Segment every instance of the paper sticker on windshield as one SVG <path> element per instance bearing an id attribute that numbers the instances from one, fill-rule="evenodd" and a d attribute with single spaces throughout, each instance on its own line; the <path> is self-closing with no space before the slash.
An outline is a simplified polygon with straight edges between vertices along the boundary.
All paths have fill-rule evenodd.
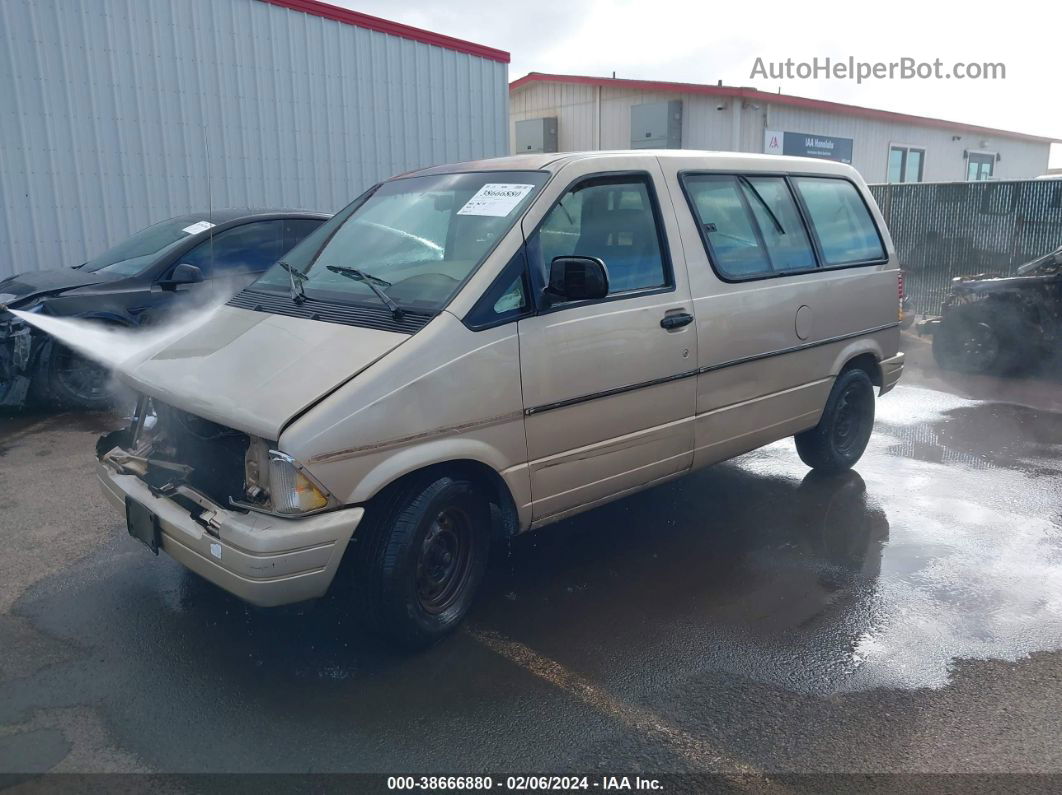
<path id="1" fill-rule="evenodd" d="M 522 184 L 511 184 L 489 183 L 482 186 L 456 214 L 461 215 L 502 217 L 507 216 L 534 187 L 534 185 Z"/>
<path id="2" fill-rule="evenodd" d="M 188 234 L 193 235 L 214 227 L 216 225 L 206 220 L 195 223 L 183 228 L 182 231 Z"/>

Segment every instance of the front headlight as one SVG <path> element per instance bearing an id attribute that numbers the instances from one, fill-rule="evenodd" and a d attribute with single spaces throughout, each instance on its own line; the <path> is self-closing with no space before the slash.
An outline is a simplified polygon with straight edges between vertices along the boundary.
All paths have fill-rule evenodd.
<path id="1" fill-rule="evenodd" d="M 269 443 L 261 439 L 252 437 L 245 459 L 245 501 L 240 503 L 245 507 L 282 515 L 298 515 L 322 510 L 335 502 L 326 489 L 309 476 L 294 458 L 278 450 L 270 449 Z"/>
<path id="2" fill-rule="evenodd" d="M 321 489 L 306 476 L 291 457 L 277 450 L 269 450 L 269 461 L 268 488 L 273 511 L 282 514 L 300 514 L 318 510 L 328 505 L 328 499 Z"/>

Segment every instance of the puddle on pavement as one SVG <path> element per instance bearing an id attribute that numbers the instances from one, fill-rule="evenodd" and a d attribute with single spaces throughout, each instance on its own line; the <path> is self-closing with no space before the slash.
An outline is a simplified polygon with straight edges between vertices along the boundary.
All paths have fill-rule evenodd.
<path id="1" fill-rule="evenodd" d="M 1062 416 L 1010 405 L 982 403 L 923 389 L 901 387 L 878 403 L 876 434 L 856 473 L 830 478 L 807 473 L 788 439 L 688 478 L 546 530 L 526 560 L 513 564 L 510 600 L 487 608 L 493 626 L 514 626 L 517 637 L 577 660 L 582 670 L 620 678 L 634 653 L 639 673 L 654 665 L 663 679 L 714 668 L 808 692 L 839 692 L 877 687 L 939 687 L 946 684 L 954 661 L 966 658 L 1016 660 L 1032 652 L 1062 647 Z M 582 638 L 596 634 L 608 637 L 600 660 Z M 523 600 L 537 600 L 542 611 L 514 608 Z"/>
<path id="2" fill-rule="evenodd" d="M 708 672 L 723 672 L 808 693 L 828 693 L 877 687 L 941 687 L 957 658 L 1017 659 L 1034 651 L 1062 648 L 1062 494 L 1058 477 L 1062 416 L 957 398 L 930 390 L 900 387 L 879 402 L 876 434 L 857 472 L 830 478 L 807 472 L 788 440 L 515 540 L 497 551 L 482 595 L 469 620 L 474 626 L 502 633 L 610 688 L 662 688 Z M 269 612 L 249 608 L 164 558 L 156 559 L 123 538 L 82 571 L 83 583 L 39 589 L 19 610 L 60 636 L 85 636 L 89 645 L 136 658 L 140 669 L 166 671 L 194 658 L 197 675 L 250 688 L 249 671 L 263 694 L 279 692 L 284 703 L 316 694 L 325 709 L 329 692 L 373 681 L 357 698 L 383 706 L 396 698 L 446 699 L 429 684 L 440 669 L 502 691 L 511 686 L 468 650 L 476 645 L 466 634 L 410 659 L 356 633 L 343 599 L 334 597 L 309 606 Z"/>

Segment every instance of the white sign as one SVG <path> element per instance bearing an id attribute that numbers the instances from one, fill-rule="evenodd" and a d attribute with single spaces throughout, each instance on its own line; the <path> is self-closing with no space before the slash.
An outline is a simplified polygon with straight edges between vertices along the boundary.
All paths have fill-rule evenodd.
<path id="1" fill-rule="evenodd" d="M 783 154 L 783 146 L 784 134 L 782 131 L 764 130 L 764 153 L 780 155 Z"/>
<path id="2" fill-rule="evenodd" d="M 190 235 L 194 235 L 214 227 L 216 225 L 206 220 L 195 223 L 183 228 L 182 231 Z"/>
<path id="3" fill-rule="evenodd" d="M 508 215 L 534 187 L 534 185 L 489 183 L 482 186 L 472 198 L 458 211 L 457 215 L 465 215 L 503 217 Z"/>

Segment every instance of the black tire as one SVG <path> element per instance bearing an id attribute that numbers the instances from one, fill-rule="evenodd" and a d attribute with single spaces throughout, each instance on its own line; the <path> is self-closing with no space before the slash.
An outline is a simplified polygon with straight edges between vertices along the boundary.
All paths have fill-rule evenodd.
<path id="1" fill-rule="evenodd" d="M 956 307 L 946 315 L 933 335 L 933 354 L 939 368 L 969 374 L 998 373 L 1013 372 L 1027 367 L 1031 358 L 1030 341 L 1035 335 L 1020 315 L 1020 309 L 1004 303 L 980 302 Z"/>
<path id="2" fill-rule="evenodd" d="M 850 469 L 861 457 L 869 441 L 874 422 L 875 404 L 874 386 L 865 370 L 854 368 L 843 371 L 836 379 L 819 422 L 816 426 L 795 436 L 796 449 L 802 461 L 813 469 L 827 473 L 836 473 Z"/>
<path id="3" fill-rule="evenodd" d="M 474 482 L 459 476 L 431 473 L 387 490 L 373 503 L 351 542 L 353 589 L 359 613 L 368 628 L 411 650 L 427 647 L 454 631 L 469 610 L 487 564 L 490 539 L 490 508 L 488 500 Z"/>
<path id="4" fill-rule="evenodd" d="M 87 359 L 71 349 L 53 340 L 47 343 L 47 348 L 41 351 L 33 384 L 34 397 L 41 402 L 50 403 L 58 408 L 80 410 L 100 410 L 112 405 L 116 395 L 116 383 L 108 369 Z"/>

